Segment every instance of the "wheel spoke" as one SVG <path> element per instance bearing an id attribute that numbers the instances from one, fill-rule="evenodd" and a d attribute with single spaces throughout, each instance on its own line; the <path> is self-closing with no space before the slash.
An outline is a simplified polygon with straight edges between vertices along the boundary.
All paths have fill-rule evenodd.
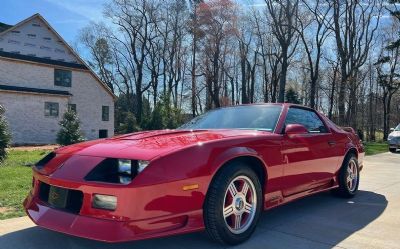
<path id="1" fill-rule="evenodd" d="M 236 216 L 235 214 L 235 218 L 234 227 L 236 229 L 240 229 L 241 226 L 242 214 L 237 214 Z"/>
<path id="2" fill-rule="evenodd" d="M 353 182 L 353 180 L 349 180 L 351 181 L 348 181 L 348 184 L 349 190 L 352 190 Z"/>
<path id="3" fill-rule="evenodd" d="M 224 218 L 226 218 L 233 214 L 234 209 L 233 205 L 228 205 L 230 206 L 225 207 L 223 212 L 224 214 Z"/>
<path id="4" fill-rule="evenodd" d="M 244 212 L 248 213 L 251 213 L 253 206 L 253 205 L 247 202 L 245 203 Z"/>
<path id="5" fill-rule="evenodd" d="M 236 196 L 237 192 L 238 192 L 236 187 L 233 181 L 229 186 L 228 188 L 230 193 L 232 197 Z"/>
<path id="6" fill-rule="evenodd" d="M 249 188 L 249 184 L 246 182 L 244 182 L 241 192 L 244 196 L 248 196 L 247 195 Z"/>

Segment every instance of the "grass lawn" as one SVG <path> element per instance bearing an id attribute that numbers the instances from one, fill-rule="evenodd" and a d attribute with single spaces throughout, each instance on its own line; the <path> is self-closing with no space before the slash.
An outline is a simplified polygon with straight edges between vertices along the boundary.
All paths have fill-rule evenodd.
<path id="1" fill-rule="evenodd" d="M 366 142 L 365 144 L 364 142 L 366 155 L 374 155 L 379 153 L 388 152 L 388 144 L 384 142 Z"/>
<path id="2" fill-rule="evenodd" d="M 22 206 L 22 202 L 30 190 L 32 181 L 32 169 L 28 166 L 36 162 L 43 157 L 48 151 L 44 150 L 24 151 L 10 150 L 8 157 L 0 166 L 0 220 L 13 217 L 17 217 L 25 215 Z"/>

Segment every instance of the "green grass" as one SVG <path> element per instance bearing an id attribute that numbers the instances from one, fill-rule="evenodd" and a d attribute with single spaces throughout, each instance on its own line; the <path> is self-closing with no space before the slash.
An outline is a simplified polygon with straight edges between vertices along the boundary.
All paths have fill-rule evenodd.
<path id="1" fill-rule="evenodd" d="M 364 142 L 366 155 L 373 155 L 381 153 L 388 152 L 388 147 L 387 143 L 381 142 L 366 142 L 365 144 Z"/>
<path id="2" fill-rule="evenodd" d="M 28 165 L 31 165 L 43 157 L 48 151 L 44 150 L 24 151 L 10 150 L 8 157 L 0 166 L 0 220 L 15 217 L 19 217 L 25 215 L 22 205 L 24 199 L 30 191 L 32 180 L 32 168 Z"/>

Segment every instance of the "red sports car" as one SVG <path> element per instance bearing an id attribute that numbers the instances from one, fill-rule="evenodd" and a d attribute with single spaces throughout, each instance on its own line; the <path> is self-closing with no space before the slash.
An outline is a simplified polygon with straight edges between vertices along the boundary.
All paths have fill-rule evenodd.
<path id="1" fill-rule="evenodd" d="M 343 197 L 353 197 L 357 192 L 364 151 L 362 144 L 351 128 L 341 129 L 324 116 L 309 108 L 290 104 L 261 104 L 257 105 L 246 105 L 216 109 L 194 119 L 176 130 L 147 131 L 124 135 L 108 139 L 86 142 L 57 149 L 38 162 L 33 169 L 33 188 L 24 202 L 27 214 L 37 225 L 53 230 L 81 237 L 110 242 L 119 242 L 198 231 L 205 228 L 213 239 L 228 244 L 237 244 L 249 238 L 255 229 L 262 210 L 266 210 L 321 191 L 332 190 Z"/>

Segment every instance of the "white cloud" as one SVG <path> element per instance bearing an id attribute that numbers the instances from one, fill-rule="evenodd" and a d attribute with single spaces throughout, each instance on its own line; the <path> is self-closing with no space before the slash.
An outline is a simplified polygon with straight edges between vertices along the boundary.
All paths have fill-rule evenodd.
<path id="1" fill-rule="evenodd" d="M 102 12 L 103 4 L 102 6 L 103 1 L 89 0 L 70 0 L 66 1 L 54 0 L 44 0 L 59 7 L 81 16 L 85 18 L 93 21 L 97 21 L 102 18 Z"/>

